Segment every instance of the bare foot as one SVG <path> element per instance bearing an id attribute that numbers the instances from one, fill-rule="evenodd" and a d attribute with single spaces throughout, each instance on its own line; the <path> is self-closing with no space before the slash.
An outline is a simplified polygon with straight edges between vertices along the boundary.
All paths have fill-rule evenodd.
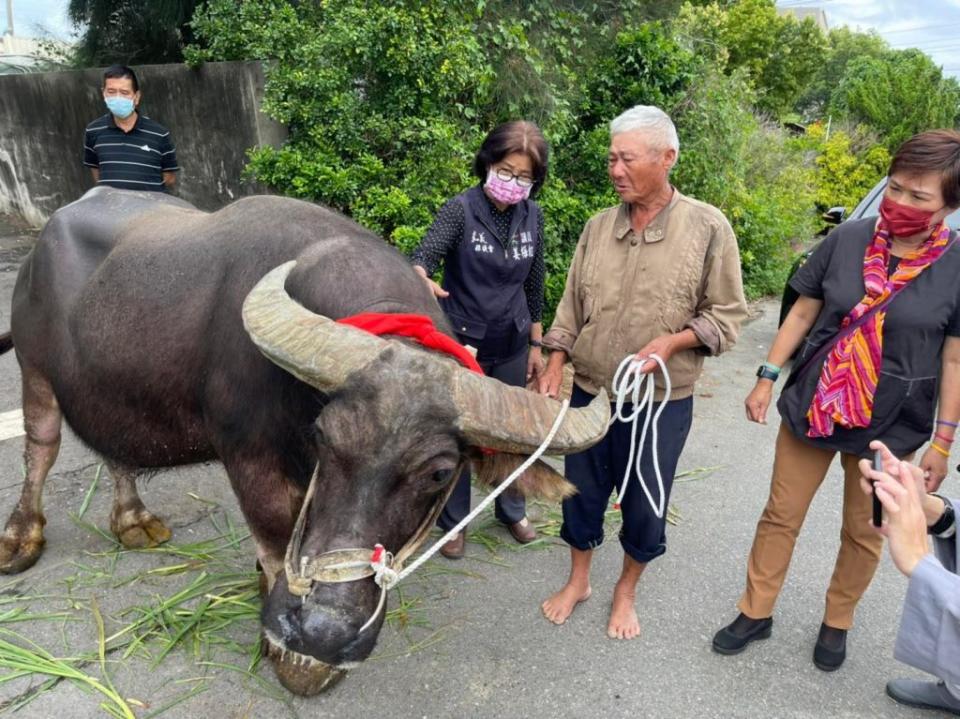
<path id="1" fill-rule="evenodd" d="M 640 624 L 634 607 L 635 595 L 635 588 L 623 589 L 619 585 L 614 589 L 613 602 L 606 635 L 612 639 L 632 639 L 638 637 L 640 633 Z"/>
<path id="2" fill-rule="evenodd" d="M 543 613 L 548 620 L 555 624 L 560 625 L 564 623 L 578 604 L 588 599 L 592 591 L 588 584 L 585 589 L 578 585 L 574 585 L 568 582 L 562 589 L 543 602 L 541 606 Z"/>

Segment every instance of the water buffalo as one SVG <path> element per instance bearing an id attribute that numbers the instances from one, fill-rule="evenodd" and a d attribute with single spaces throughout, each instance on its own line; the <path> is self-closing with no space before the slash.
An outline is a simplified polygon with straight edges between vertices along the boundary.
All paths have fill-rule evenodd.
<path id="1" fill-rule="evenodd" d="M 167 195 L 98 188 L 54 214 L 19 272 L 14 293 L 10 335 L 0 337 L 0 351 L 14 347 L 22 372 L 26 475 L 21 497 L 0 538 L 0 572 L 20 572 L 37 561 L 43 546 L 42 487 L 59 449 L 62 417 L 85 444 L 104 457 L 115 484 L 110 528 L 126 547 L 150 547 L 171 537 L 164 523 L 144 507 L 134 484 L 137 476 L 161 468 L 216 459 L 223 463 L 254 540 L 264 577 L 263 628 L 278 676 L 289 689 L 302 695 L 318 692 L 372 651 L 383 615 L 361 631 L 378 609 L 379 590 L 371 579 L 341 583 L 318 582 L 296 595 L 284 579 L 283 558 L 310 479 L 316 467 L 316 495 L 304 511 L 306 529 L 295 560 L 307 561 L 331 550 L 382 545 L 395 552 L 424 524 L 467 458 L 491 463 L 477 448 L 493 449 L 501 465 L 530 454 L 546 433 L 559 409 L 553 400 L 472 373 L 448 357 L 396 338 L 381 338 L 333 321 L 362 312 L 426 314 L 448 336 L 451 331 L 432 295 L 401 254 L 364 229 L 332 211 L 300 201 L 274 197 L 250 197 L 210 214 Z M 602 395 L 589 407 L 571 411 L 549 450 L 555 454 L 577 451 L 597 441 L 604 433 L 610 406 Z M 520 479 L 521 490 L 551 496 L 565 492 L 563 479 L 543 468 Z"/>

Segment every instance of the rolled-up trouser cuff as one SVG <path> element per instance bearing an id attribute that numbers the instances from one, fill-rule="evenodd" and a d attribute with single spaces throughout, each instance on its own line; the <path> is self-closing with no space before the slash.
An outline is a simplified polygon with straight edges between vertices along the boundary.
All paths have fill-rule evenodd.
<path id="1" fill-rule="evenodd" d="M 626 555 L 630 556 L 633 560 L 639 563 L 648 563 L 666 553 L 666 543 L 661 543 L 651 548 L 641 549 L 632 544 L 624 538 L 622 531 L 619 537 L 620 543 Z"/>
<path id="2" fill-rule="evenodd" d="M 627 469 L 632 447 L 636 447 L 637 441 L 630 423 L 615 422 L 601 441 L 586 451 L 565 456 L 565 474 L 578 490 L 577 494 L 563 501 L 563 523 L 560 536 L 569 546 L 583 551 L 595 548 L 603 542 L 604 532 L 603 522 L 611 494 L 617 491 Z M 638 480 L 633 466 L 629 468 L 628 485 L 622 501 L 620 540 L 626 554 L 640 563 L 651 561 L 665 552 L 665 519 L 656 515 L 660 505 L 666 510 L 678 460 L 683 448 L 692 420 L 692 397 L 667 402 L 663 407 L 658 434 L 658 457 L 663 480 L 663 494 L 655 510 Z M 655 475 L 652 441 L 645 444 L 641 452 L 641 470 L 648 483 Z M 574 384 L 571 407 L 585 407 L 593 397 Z"/>
<path id="3" fill-rule="evenodd" d="M 566 525 L 562 525 L 559 536 L 565 542 L 572 548 L 582 551 L 588 551 L 598 548 L 604 542 L 604 535 L 601 533 L 598 538 L 587 540 L 573 538 L 567 530 Z"/>

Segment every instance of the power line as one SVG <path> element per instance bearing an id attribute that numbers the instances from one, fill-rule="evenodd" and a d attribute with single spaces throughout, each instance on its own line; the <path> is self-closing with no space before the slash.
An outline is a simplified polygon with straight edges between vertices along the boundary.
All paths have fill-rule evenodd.
<path id="1" fill-rule="evenodd" d="M 936 55 L 940 56 L 960 50 L 960 45 L 956 45 L 939 47 L 925 47 L 917 45 L 915 46 L 907 46 L 898 48 L 894 48 L 894 52 L 903 52 L 918 51 L 930 56 Z"/>
<path id="2" fill-rule="evenodd" d="M 775 4 L 777 8 L 791 8 L 808 6 L 813 9 L 817 9 L 821 6 L 840 1 L 841 0 L 784 0 L 786 1 Z"/>
<path id="3" fill-rule="evenodd" d="M 960 49 L 960 42 L 956 41 L 955 41 L 941 45 L 926 45 L 919 43 L 897 46 L 891 46 L 892 49 L 897 50 L 919 49 L 925 52 L 940 52 Z"/>
<path id="4" fill-rule="evenodd" d="M 960 22 L 952 22 L 954 23 L 940 24 L 936 24 L 897 29 L 896 30 L 884 31 L 873 27 L 878 33 L 884 36 L 892 34 L 896 34 L 906 32 L 916 32 L 933 29 L 941 29 L 960 26 Z"/>

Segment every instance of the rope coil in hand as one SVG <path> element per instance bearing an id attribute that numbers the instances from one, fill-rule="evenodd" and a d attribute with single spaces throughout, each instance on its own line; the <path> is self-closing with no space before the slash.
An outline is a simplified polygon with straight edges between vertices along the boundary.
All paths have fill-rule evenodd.
<path id="1" fill-rule="evenodd" d="M 630 354 L 622 360 L 615 373 L 612 387 L 615 398 L 615 411 L 609 423 L 619 421 L 631 424 L 630 451 L 623 480 L 614 507 L 619 509 L 627 490 L 631 474 L 634 469 L 638 481 L 653 511 L 658 518 L 663 518 L 665 510 L 665 490 L 658 457 L 658 425 L 660 416 L 666 407 L 671 391 L 671 381 L 664 360 L 655 353 L 646 358 L 640 359 Z M 659 498 L 655 500 L 643 477 L 641 465 L 643 444 L 652 424 L 652 454 Z M 665 386 L 664 398 L 654 411 L 655 381 L 653 372 L 645 373 L 641 369 L 647 361 L 656 361 L 663 375 Z M 638 447 L 636 436 L 638 421 L 642 414 L 644 418 Z M 632 407 L 632 411 L 626 411 L 628 400 Z"/>

